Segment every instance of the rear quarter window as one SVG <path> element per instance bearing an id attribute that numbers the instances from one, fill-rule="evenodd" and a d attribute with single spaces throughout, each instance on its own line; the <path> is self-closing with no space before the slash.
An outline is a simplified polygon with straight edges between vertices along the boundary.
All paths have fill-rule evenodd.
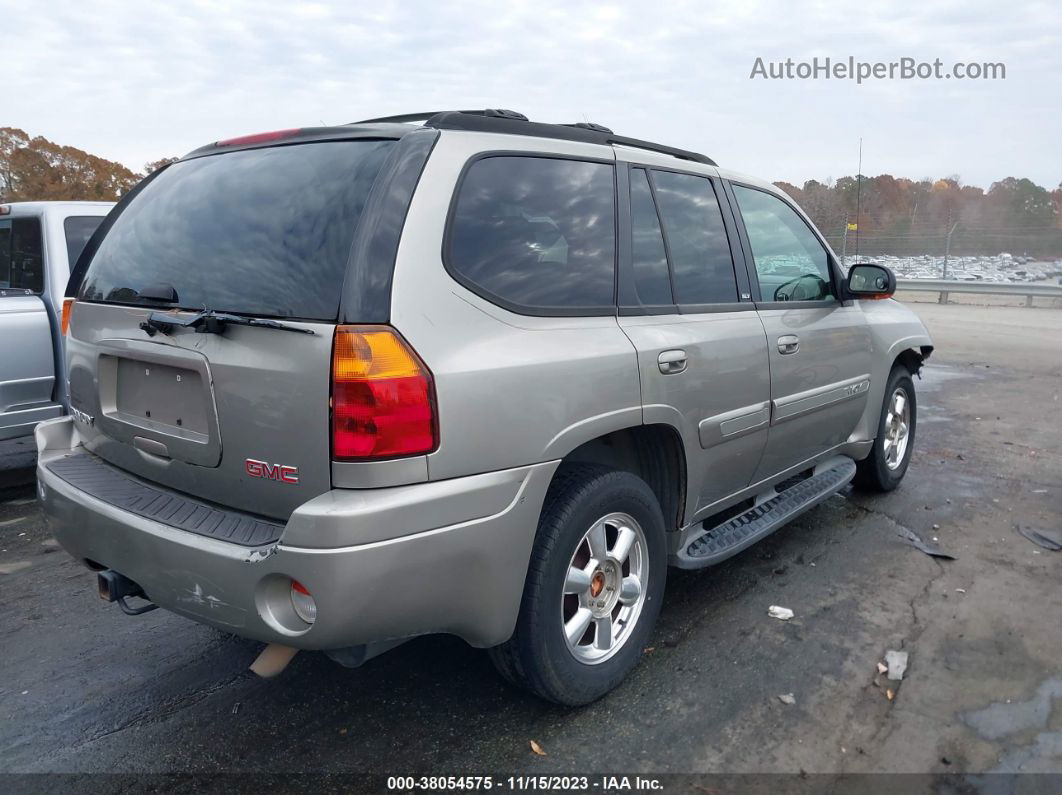
<path id="1" fill-rule="evenodd" d="M 455 279 L 494 303 L 525 314 L 611 314 L 614 305 L 615 259 L 615 206 L 614 167 L 607 163 L 546 157 L 497 155 L 480 158 L 468 166 L 458 187 L 452 210 L 444 253 L 447 268 Z"/>
<path id="2" fill-rule="evenodd" d="M 64 219 L 64 232 L 67 249 L 69 266 L 72 270 L 81 253 L 84 249 L 89 239 L 103 221 L 104 216 L 71 216 Z"/>

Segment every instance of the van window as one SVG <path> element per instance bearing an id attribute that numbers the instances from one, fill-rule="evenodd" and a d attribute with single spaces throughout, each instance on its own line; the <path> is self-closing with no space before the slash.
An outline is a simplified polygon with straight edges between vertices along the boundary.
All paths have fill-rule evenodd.
<path id="1" fill-rule="evenodd" d="M 104 216 L 69 216 L 64 221 L 64 230 L 67 249 L 69 267 L 72 270 L 89 239 L 103 220 Z"/>
<path id="2" fill-rule="evenodd" d="M 519 311 L 552 310 L 556 313 L 589 314 L 612 313 L 614 304 L 615 247 L 614 170 L 611 164 L 556 158 L 522 156 L 490 156 L 472 162 L 459 186 L 448 236 L 446 263 L 451 275 L 470 289 L 503 306 Z"/>
<path id="3" fill-rule="evenodd" d="M 188 309 L 209 309 L 270 317 L 335 320 L 354 233 L 371 187 L 393 141 L 352 140 L 308 143 L 236 151 L 178 162 L 158 173 L 115 219 L 88 266 L 80 296 L 84 300 L 143 305 L 138 292 L 149 286 L 170 285 L 177 292 L 176 306 Z"/>
<path id="4" fill-rule="evenodd" d="M 41 224 L 37 218 L 12 218 L 0 221 L 0 288 L 28 289 L 36 293 L 43 292 L 44 259 L 43 254 Z"/>
<path id="5" fill-rule="evenodd" d="M 730 246 L 715 191 L 709 179 L 696 175 L 654 170 L 653 180 L 671 260 L 675 298 L 679 304 L 704 304 L 738 302 L 738 292 Z"/>

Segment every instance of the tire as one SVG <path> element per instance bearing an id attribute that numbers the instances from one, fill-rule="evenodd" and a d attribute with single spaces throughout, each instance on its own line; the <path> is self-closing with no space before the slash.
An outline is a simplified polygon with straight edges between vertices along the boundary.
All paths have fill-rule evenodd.
<path id="1" fill-rule="evenodd" d="M 868 457 L 858 463 L 854 484 L 861 489 L 878 492 L 889 492 L 896 488 L 902 480 L 907 470 L 914 446 L 917 420 L 917 402 L 913 381 L 908 370 L 901 365 L 895 365 L 887 382 L 876 435 L 872 451 Z M 900 455 L 896 459 L 896 413 L 892 412 L 894 397 L 899 392 L 903 393 L 908 415 L 906 442 Z M 902 411 L 898 419 L 902 421 Z"/>
<path id="2" fill-rule="evenodd" d="M 569 465 L 559 470 L 547 494 L 529 564 L 521 608 L 513 637 L 489 652 L 501 676 L 545 699 L 570 707 L 590 703 L 616 687 L 642 657 L 661 606 L 667 570 L 667 548 L 663 515 L 655 495 L 644 481 L 632 474 L 591 465 Z M 583 621 L 589 621 L 584 633 L 569 642 L 565 626 L 576 636 Z M 642 585 L 635 598 L 632 577 Z M 568 572 L 572 563 L 582 574 Z M 623 546 L 629 550 L 620 563 Z"/>

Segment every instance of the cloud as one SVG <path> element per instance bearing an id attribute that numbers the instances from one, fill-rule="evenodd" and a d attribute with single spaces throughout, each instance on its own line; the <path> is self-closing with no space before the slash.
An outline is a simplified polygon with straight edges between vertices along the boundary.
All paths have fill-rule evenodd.
<path id="1" fill-rule="evenodd" d="M 626 134 L 704 151 L 733 169 L 796 182 L 854 172 L 858 137 L 864 137 L 864 170 L 915 177 L 956 173 L 981 185 L 1008 175 L 1026 175 L 1051 186 L 1060 179 L 1055 151 L 1061 128 L 1054 101 L 1060 43 L 1058 14 L 1050 3 L 1009 3 L 1004 14 L 995 1 L 913 3 L 872 6 L 830 2 L 616 3 L 595 6 L 559 2 L 371 3 L 211 2 L 188 0 L 179 4 L 58 0 L 45 13 L 30 3 L 5 7 L 5 97 L 1 121 L 139 167 L 146 161 L 187 151 L 205 142 L 249 132 L 309 124 L 333 124 L 390 113 L 469 107 L 510 107 L 546 121 L 596 120 Z M 889 61 L 901 58 L 1006 62 L 1008 80 L 995 82 L 915 81 L 872 83 L 749 80 L 753 60 L 806 60 L 814 56 Z"/>

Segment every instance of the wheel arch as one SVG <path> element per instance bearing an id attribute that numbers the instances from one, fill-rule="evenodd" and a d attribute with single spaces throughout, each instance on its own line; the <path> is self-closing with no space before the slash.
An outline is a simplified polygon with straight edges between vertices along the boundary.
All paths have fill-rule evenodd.
<path id="1" fill-rule="evenodd" d="M 624 427 L 600 435 L 580 444 L 565 455 L 561 463 L 590 463 L 630 472 L 645 481 L 659 500 L 668 531 L 679 529 L 683 524 L 686 495 L 687 467 L 684 445 L 678 430 L 667 424 L 650 424 Z"/>

